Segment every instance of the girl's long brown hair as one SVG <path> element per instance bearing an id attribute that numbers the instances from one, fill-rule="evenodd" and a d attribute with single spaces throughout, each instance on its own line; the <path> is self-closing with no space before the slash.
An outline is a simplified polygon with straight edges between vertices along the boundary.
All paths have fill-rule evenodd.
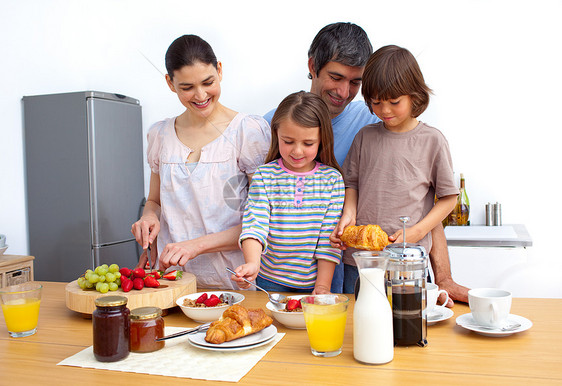
<path id="1" fill-rule="evenodd" d="M 281 102 L 271 120 L 272 139 L 270 148 L 264 163 L 268 163 L 281 157 L 279 150 L 278 133 L 279 126 L 284 120 L 289 119 L 301 126 L 308 128 L 319 127 L 320 141 L 317 155 L 315 160 L 332 167 L 342 173 L 339 165 L 336 160 L 334 153 L 334 142 L 332 126 L 328 108 L 324 101 L 316 95 L 309 92 L 301 91 L 289 95 Z"/>

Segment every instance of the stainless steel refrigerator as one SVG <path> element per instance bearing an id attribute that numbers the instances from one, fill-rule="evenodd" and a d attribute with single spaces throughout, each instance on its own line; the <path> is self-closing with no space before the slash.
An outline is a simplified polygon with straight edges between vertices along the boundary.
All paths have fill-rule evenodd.
<path id="1" fill-rule="evenodd" d="M 138 262 L 139 249 L 130 231 L 132 223 L 138 219 L 144 203 L 143 159 L 141 108 L 138 100 L 118 94 L 90 91 L 57 94 L 22 97 L 23 111 L 28 225 L 30 254 L 35 256 L 34 271 L 36 280 L 61 281 L 73 281 L 87 269 L 104 263 L 132 267 Z"/>

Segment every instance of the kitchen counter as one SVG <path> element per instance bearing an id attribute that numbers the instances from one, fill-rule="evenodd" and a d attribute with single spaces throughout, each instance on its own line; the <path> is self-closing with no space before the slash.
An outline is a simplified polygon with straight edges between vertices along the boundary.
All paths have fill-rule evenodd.
<path id="1" fill-rule="evenodd" d="M 507 224 L 500 226 L 486 226 L 482 225 L 468 226 L 448 226 L 444 228 L 448 246 L 488 247 L 528 247 L 532 246 L 532 240 L 524 224 Z"/>
<path id="2" fill-rule="evenodd" d="M 353 359 L 353 300 L 351 300 L 342 355 L 332 358 L 318 358 L 311 355 L 306 330 L 289 330 L 275 322 L 278 330 L 287 334 L 239 383 L 245 385 L 277 384 L 328 385 L 406 384 L 427 385 L 444 384 L 467 385 L 482 384 L 541 385 L 562 383 L 562 330 L 558 327 L 562 316 L 562 299 L 533 299 L 513 298 L 512 313 L 529 318 L 534 324 L 530 330 L 507 337 L 495 338 L 481 336 L 455 325 L 455 318 L 470 311 L 467 305 L 457 303 L 453 309 L 455 314 L 452 318 L 428 327 L 428 346 L 424 348 L 416 347 L 396 347 L 393 361 L 385 365 L 375 366 L 361 364 Z M 92 332 L 91 321 L 65 307 L 64 294 L 65 283 L 44 282 L 38 330 L 32 337 L 14 339 L 8 336 L 3 318 L 0 322 L 0 377 L 19 385 L 37 385 L 54 382 L 66 385 L 140 384 L 155 385 L 177 383 L 224 386 L 228 383 L 164 377 L 160 376 L 55 365 L 92 344 Z M 190 320 L 176 307 L 164 318 L 167 326 L 193 327 L 197 324 Z M 242 305 L 249 307 L 265 307 L 267 300 L 265 293 L 244 291 L 246 298 Z M 169 358 L 176 361 L 182 358 Z"/>

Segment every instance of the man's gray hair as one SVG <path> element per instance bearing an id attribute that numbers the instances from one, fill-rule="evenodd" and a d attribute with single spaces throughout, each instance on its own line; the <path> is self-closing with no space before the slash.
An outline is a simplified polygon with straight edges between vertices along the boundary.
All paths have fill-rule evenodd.
<path id="1" fill-rule="evenodd" d="M 314 70 L 317 76 L 320 71 L 328 62 L 332 61 L 349 66 L 365 66 L 369 57 L 373 52 L 372 46 L 366 33 L 362 28 L 355 24 L 347 22 L 338 22 L 326 26 L 320 30 L 314 39 L 308 51 L 308 57 L 313 59 Z M 312 78 L 311 73 L 308 78 Z"/>

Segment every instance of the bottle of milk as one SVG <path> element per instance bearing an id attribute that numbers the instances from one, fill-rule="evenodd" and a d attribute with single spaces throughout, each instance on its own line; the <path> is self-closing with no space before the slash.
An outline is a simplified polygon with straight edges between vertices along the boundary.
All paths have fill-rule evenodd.
<path id="1" fill-rule="evenodd" d="M 353 253 L 359 271 L 360 289 L 354 309 L 353 320 L 353 350 L 355 359 L 362 363 L 373 364 L 383 364 L 392 361 L 394 352 L 393 327 L 393 321 L 392 310 L 385 292 L 385 275 L 388 258 L 385 252 L 370 251 L 368 252 L 362 251 Z"/>

